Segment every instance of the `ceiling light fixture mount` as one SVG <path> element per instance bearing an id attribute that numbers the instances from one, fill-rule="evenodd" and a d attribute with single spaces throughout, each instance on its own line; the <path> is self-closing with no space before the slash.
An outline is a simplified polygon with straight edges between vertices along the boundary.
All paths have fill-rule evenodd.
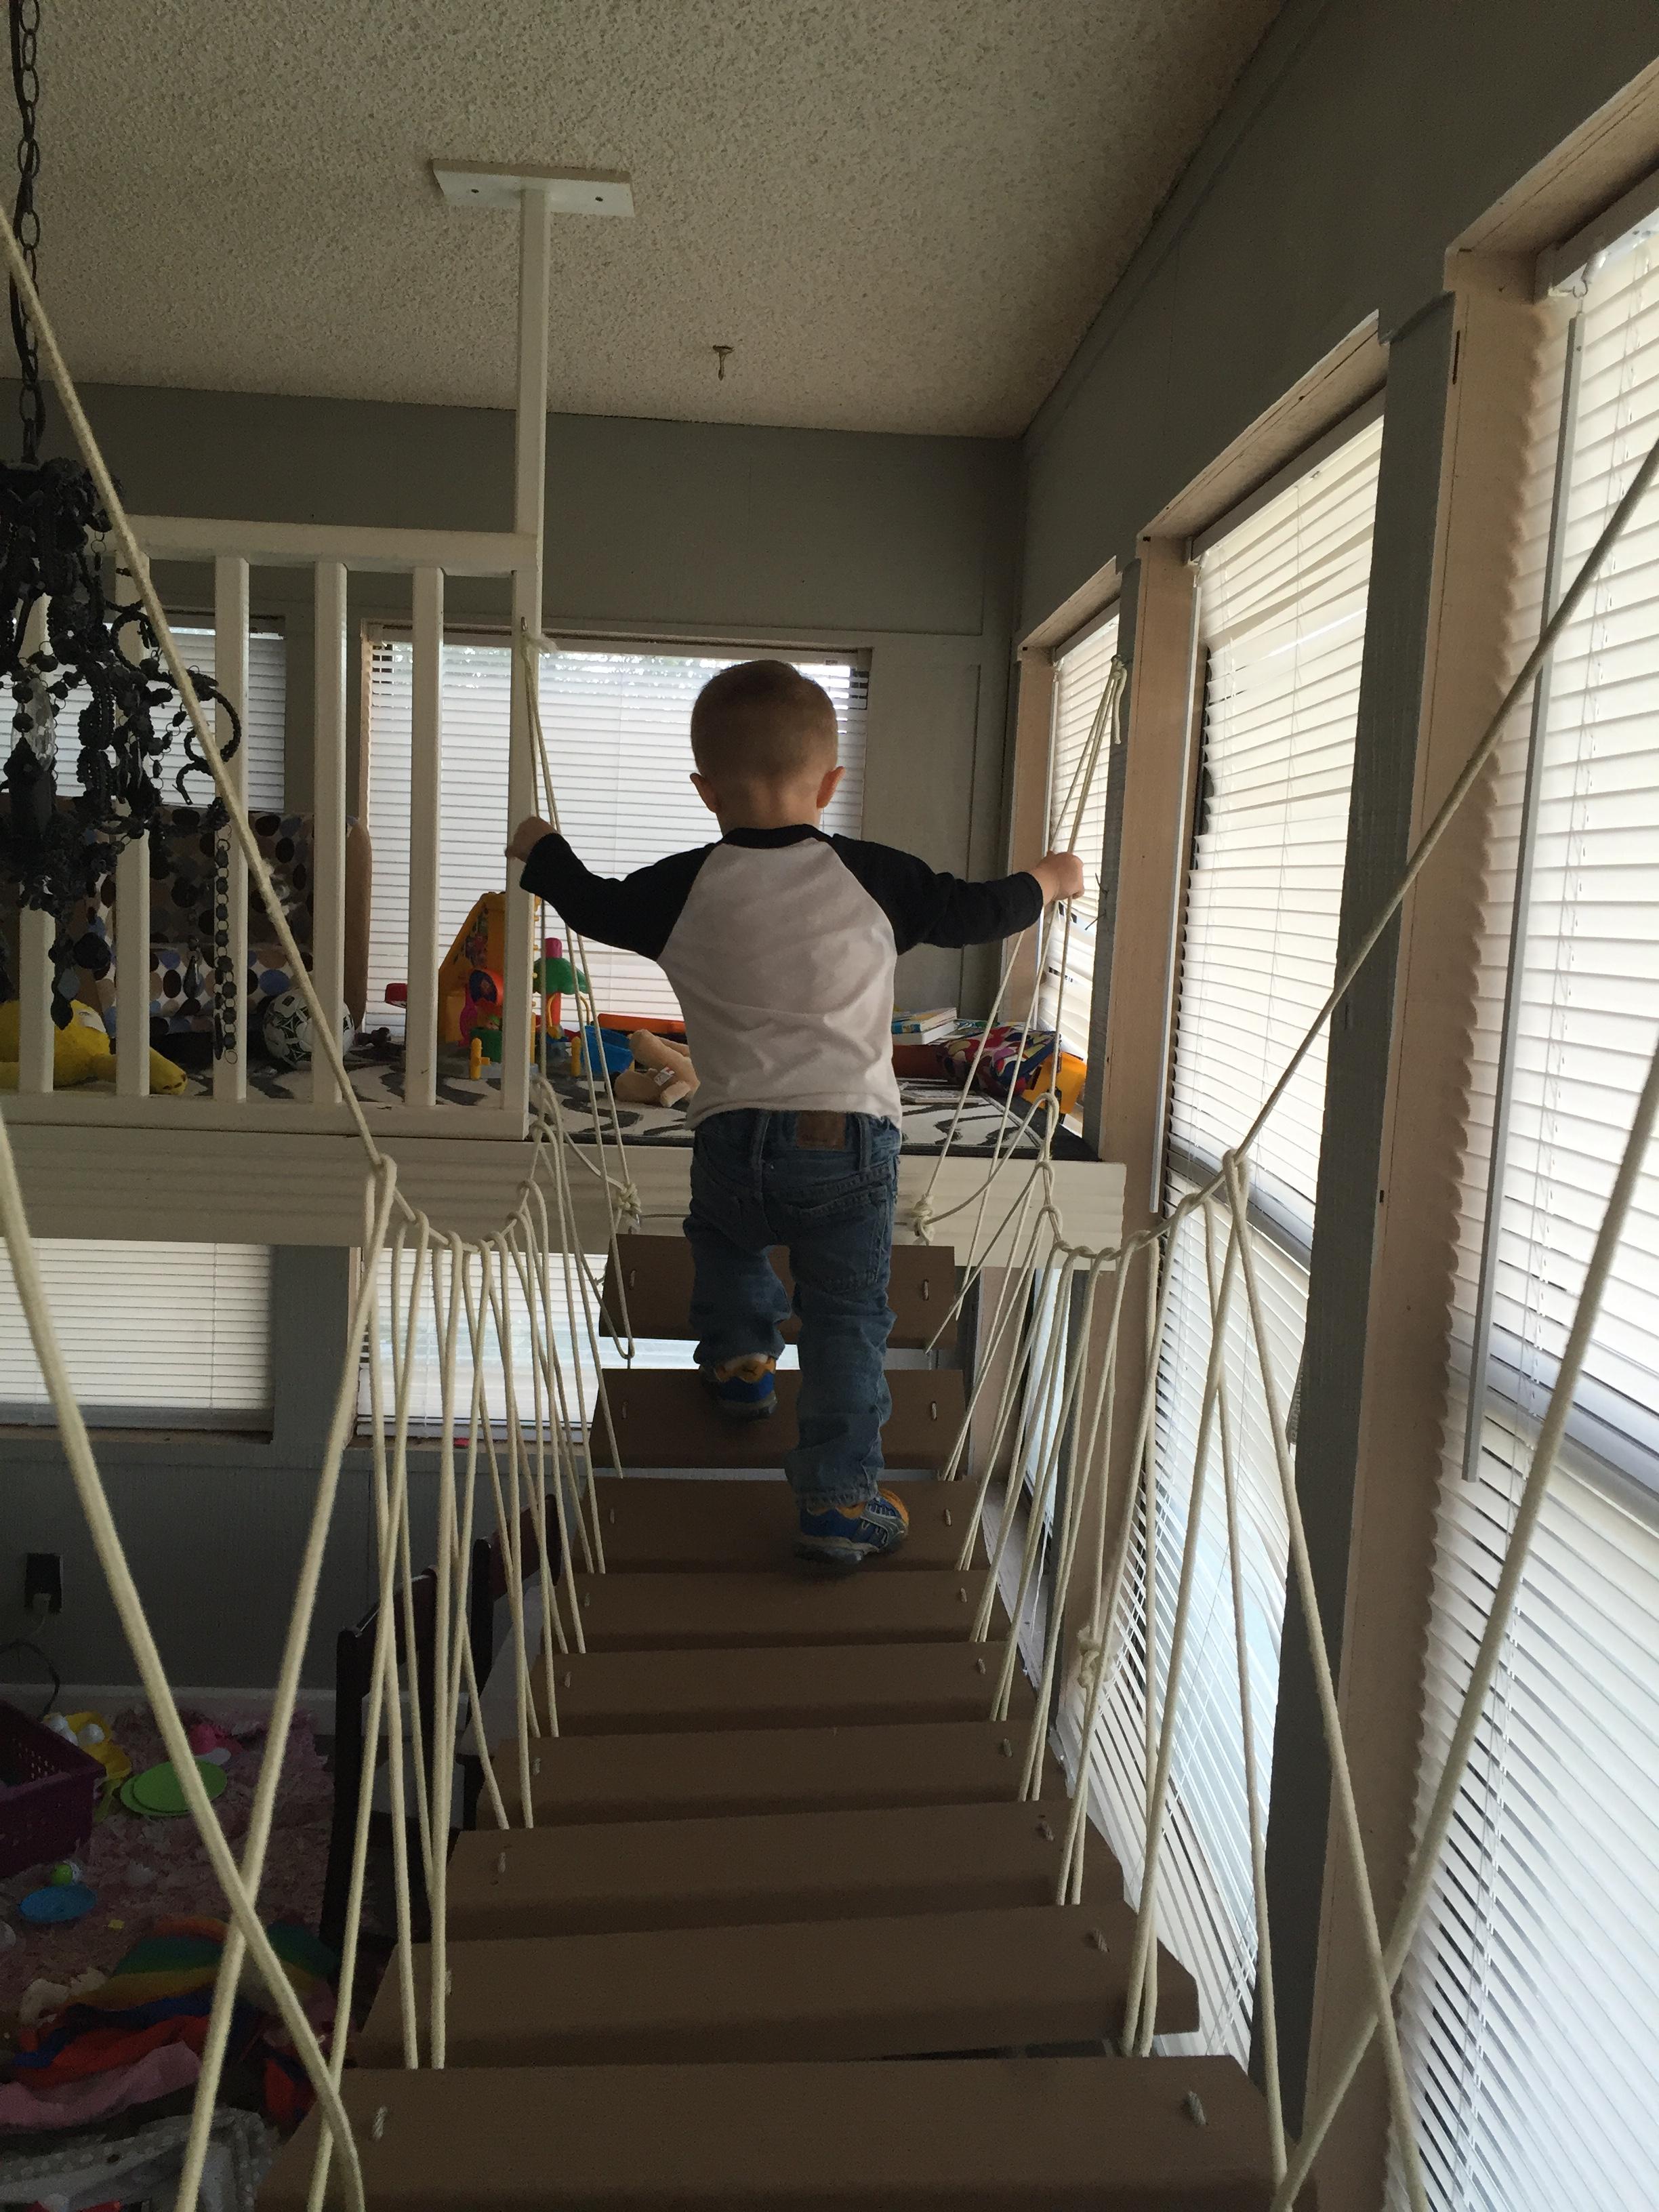
<path id="1" fill-rule="evenodd" d="M 516 210 L 526 185 L 545 188 L 551 213 L 631 218 L 635 211 L 629 172 L 523 165 L 504 166 L 435 158 L 430 164 L 432 175 L 444 198 L 453 207 Z"/>

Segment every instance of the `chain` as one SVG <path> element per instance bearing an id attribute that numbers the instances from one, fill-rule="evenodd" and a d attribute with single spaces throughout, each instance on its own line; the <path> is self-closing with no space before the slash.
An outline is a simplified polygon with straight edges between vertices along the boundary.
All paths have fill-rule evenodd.
<path id="1" fill-rule="evenodd" d="M 32 280 L 36 278 L 40 227 L 33 195 L 40 166 L 40 151 L 36 129 L 36 110 L 40 91 L 36 58 L 41 0 L 9 0 L 12 75 L 21 127 L 17 153 L 18 185 L 11 222 Z M 10 319 L 20 369 L 19 409 L 22 424 L 23 460 L 36 461 L 46 415 L 35 335 L 14 283 L 10 286 Z"/>

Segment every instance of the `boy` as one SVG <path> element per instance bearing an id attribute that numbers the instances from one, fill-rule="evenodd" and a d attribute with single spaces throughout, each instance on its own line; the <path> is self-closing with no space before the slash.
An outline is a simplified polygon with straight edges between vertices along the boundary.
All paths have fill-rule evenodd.
<path id="1" fill-rule="evenodd" d="M 573 931 L 660 961 L 678 994 L 697 1073 L 688 1237 L 694 1255 L 696 1358 L 720 1409 L 733 1419 L 761 1419 L 775 1411 L 773 1375 L 790 1302 L 768 1257 L 775 1243 L 788 1247 L 801 1328 L 798 1442 L 783 1457 L 799 1510 L 798 1558 L 820 1567 L 848 1570 L 902 1543 L 908 1519 L 899 1497 L 878 1486 L 882 1428 L 891 1406 L 882 1368 L 891 1316 L 886 1300 L 896 1190 L 900 1102 L 890 1054 L 896 956 L 920 942 L 954 947 L 1003 939 L 1035 923 L 1047 902 L 1081 891 L 1084 871 L 1074 855 L 1052 853 L 1030 872 L 987 883 L 965 883 L 893 848 L 822 833 L 817 823 L 841 781 L 835 711 L 825 691 L 787 663 L 766 659 L 728 667 L 703 687 L 690 717 L 695 789 L 720 824 L 720 842 L 665 859 L 619 881 L 594 878 L 544 821 L 522 823 L 507 850 L 523 863 L 523 888 L 550 901 Z"/>

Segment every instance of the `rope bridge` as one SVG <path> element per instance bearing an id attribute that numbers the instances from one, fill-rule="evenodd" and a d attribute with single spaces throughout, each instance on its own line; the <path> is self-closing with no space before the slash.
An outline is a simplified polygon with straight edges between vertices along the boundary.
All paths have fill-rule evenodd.
<path id="1" fill-rule="evenodd" d="M 238 1980 L 246 1960 L 265 1984 L 310 2078 L 322 2115 L 307 2200 L 315 2212 L 334 2182 L 354 2212 L 366 2203 L 361 2152 L 341 2090 L 357 1971 L 377 1745 L 384 1735 L 392 1809 L 397 2000 L 404 2063 L 444 2069 L 447 2062 L 447 1866 L 454 1759 L 467 1714 L 491 1817 L 500 1830 L 533 1827 L 538 1741 L 559 1735 L 559 1656 L 586 1650 L 572 1577 L 552 1571 L 574 1547 L 592 1575 L 606 1571 L 594 1453 L 623 1473 L 599 1344 L 608 1327 L 630 1361 L 635 1350 L 617 1243 L 619 1228 L 638 1218 L 609 1071 L 587 1054 L 589 1104 L 603 1141 L 593 1148 L 568 1142 L 556 1093 L 532 1082 L 529 1167 L 510 1215 L 493 1236 L 469 1241 L 442 1230 L 398 1189 L 344 1069 L 333 1020 L 317 998 L 15 236 L 0 215 L 0 245 L 112 524 L 112 551 L 134 579 L 364 1155 L 362 1262 L 271 1710 L 268 1751 L 240 1861 L 222 1837 L 185 1736 L 118 1532 L 40 1279 L 14 1159 L 0 1125 L 0 1218 L 28 1328 L 57 1413 L 68 1464 L 115 1607 L 233 1923 L 216 1993 L 178 2205 L 197 2203 Z M 1035 1801 L 1042 1791 L 1049 1715 L 1057 1685 L 1074 1685 L 1079 1743 L 1053 1901 L 1073 1905 L 1084 1897 L 1090 1756 L 1108 1699 L 1125 1680 L 1126 1653 L 1152 1653 L 1159 1514 L 1185 1489 L 1185 1531 L 1161 1687 L 1147 1663 L 1142 1717 L 1146 1783 L 1144 1859 L 1120 2050 L 1144 2056 L 1157 2033 L 1159 1893 L 1194 1583 L 1200 1509 L 1219 1460 L 1234 1628 L 1274 2212 L 1286 2212 L 1374 2036 L 1380 2037 L 1408 2192 L 1414 2208 L 1426 2204 L 1391 1992 L 1413 1941 L 1526 1565 L 1527 1552 L 1659 1108 L 1659 1058 L 1650 1066 L 1540 1434 L 1462 1711 L 1421 1833 L 1405 1897 L 1386 1935 L 1377 1921 L 1297 1498 L 1285 1391 L 1277 1370 L 1249 1213 L 1251 1151 L 1311 1049 L 1491 761 L 1505 724 L 1659 471 L 1658 445 L 1554 611 L 1386 902 L 1257 1114 L 1217 1170 L 1153 1225 L 1109 1249 L 1068 1242 L 1054 1194 L 1053 1090 L 1018 1115 L 1012 1085 L 982 1187 L 949 1209 L 935 1206 L 939 1170 L 904 1225 L 921 1242 L 969 1210 L 961 1286 L 936 1344 L 981 1282 L 990 1254 L 1012 1250 L 980 1328 L 984 1349 L 941 1479 L 968 1485 L 971 1433 L 986 1439 L 956 1564 L 964 1574 L 981 1546 L 990 1553 L 972 1638 L 993 1638 L 1000 1586 L 1007 1588 L 1009 1627 L 985 1710 L 1009 1721 L 1015 1705 L 1019 1630 L 1048 1551 L 1051 1570 L 1035 1712 L 1012 1775 L 1014 1795 Z M 1293 2147 L 1285 2137 L 1272 1991 L 1261 1778 L 1246 1648 L 1237 1474 L 1240 1407 L 1223 1351 L 1242 1300 L 1289 1530 L 1291 1569 L 1307 1626 L 1345 1857 L 1363 1934 L 1370 1996 L 1343 2064 Z M 345 1450 L 367 1374 L 379 1601 L 336 2026 L 325 2051 L 301 2008 L 258 1917 L 258 1897 Z M 1173 1239 L 1188 1224 L 1201 1237 L 1210 1339 L 1191 1463 L 1159 1462 L 1157 1381 L 1170 1329 Z M 428 1319 L 440 1348 L 435 1650 L 425 1711 L 416 1654 L 409 1473 L 418 1333 Z M 515 1722 L 508 1772 L 484 1736 L 479 1683 L 466 1631 L 470 1539 L 487 1505 L 506 1553 Z M 621 1306 L 601 1316 L 601 1285 L 577 1231 L 572 1162 L 606 1193 L 611 1282 Z M 1118 710 L 1122 664 L 1115 663 L 1061 813 L 1073 838 Z M 557 823 L 550 764 L 535 708 L 538 639 L 517 636 L 543 803 Z M 433 1924 L 426 1989 L 417 1985 L 410 1899 L 411 1817 Z M 1146 1376 L 1133 1406 L 1117 1404 L 1118 1352 L 1138 1331 Z M 1115 1432 L 1128 1435 L 1132 1499 L 1111 1499 L 1107 1481 Z M 514 1317 L 529 1328 L 530 1401 L 525 1404 L 513 1355 Z M 1041 1139 L 1036 1160 L 1014 1158 L 1012 1138 L 1033 1123 Z M 994 1538 L 988 1531 L 995 1468 L 1010 1468 Z M 532 1636 L 522 1589 L 538 1571 L 543 1602 Z M 1039 926 L 1059 933 L 1061 1007 L 1069 908 Z M 1014 1504 L 1029 1470 L 1030 1498 L 1022 1539 Z M 1139 1582 L 1128 1572 L 1138 1528 L 1147 1566 Z"/>

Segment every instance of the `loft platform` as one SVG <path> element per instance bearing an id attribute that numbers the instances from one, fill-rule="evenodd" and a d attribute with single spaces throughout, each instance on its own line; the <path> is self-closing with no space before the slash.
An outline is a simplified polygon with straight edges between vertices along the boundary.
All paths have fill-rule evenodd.
<path id="1" fill-rule="evenodd" d="M 217 1242 L 234 1219 L 239 1237 L 272 1244 L 355 1245 L 362 1237 L 364 1156 L 343 1105 L 307 1108 L 304 1133 L 294 1129 L 295 1108 L 160 1099 L 143 1127 L 121 1126 L 122 1101 L 66 1091 L 42 1099 L 9 1094 L 3 1110 L 39 1235 Z M 378 1140 L 398 1164 L 400 1188 L 445 1229 L 468 1237 L 493 1234 L 510 1212 L 531 1168 L 532 1147 L 501 1114 L 450 1115 L 436 1108 L 404 1111 Z M 978 1217 L 986 1165 L 975 1158 L 903 1154 L 899 1162 L 900 1237 L 908 1210 L 932 1191 L 934 1244 L 965 1254 Z M 1116 1243 L 1122 1221 L 1123 1168 L 1115 1163 L 1054 1161 L 1048 1173 L 1068 1239 L 1097 1248 Z M 675 1235 L 689 1206 L 690 1152 L 686 1147 L 624 1146 L 623 1164 L 647 1231 Z M 573 1166 L 571 1180 L 576 1220 L 586 1250 L 604 1251 L 611 1224 L 597 1177 Z M 1014 1204 L 1029 1164 L 1005 1165 L 986 1211 L 988 1238 Z M 993 1244 L 994 1261 L 1015 1258 L 1012 1225 Z"/>

